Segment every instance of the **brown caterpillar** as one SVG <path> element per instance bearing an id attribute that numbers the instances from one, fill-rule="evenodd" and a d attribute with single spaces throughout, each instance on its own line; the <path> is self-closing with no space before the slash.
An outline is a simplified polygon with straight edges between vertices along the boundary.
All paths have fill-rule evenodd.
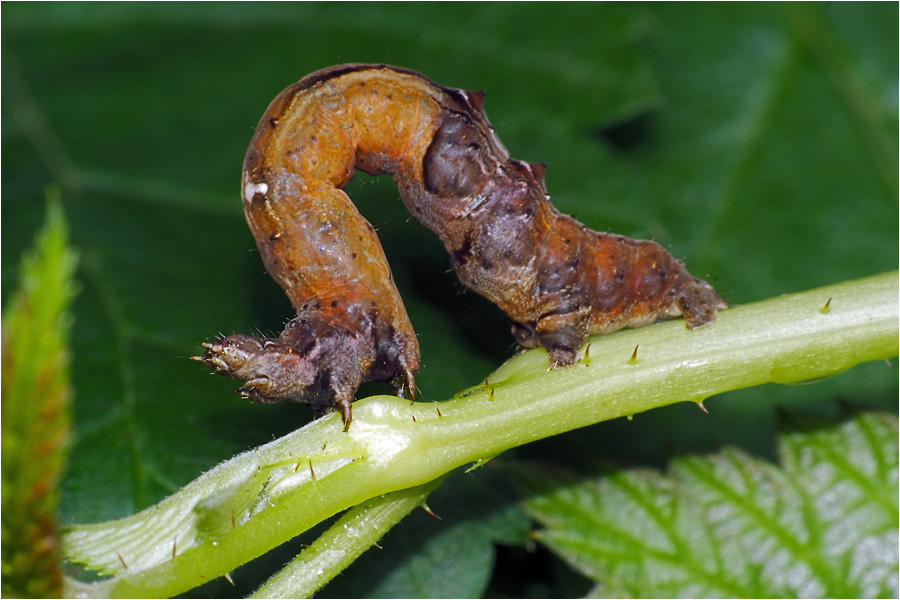
<path id="1" fill-rule="evenodd" d="M 342 190 L 358 169 L 372 175 L 391 173 L 409 213 L 440 237 L 463 284 L 494 302 L 514 320 L 513 334 L 521 346 L 546 348 L 553 367 L 570 366 L 588 335 L 648 324 L 660 317 L 684 316 L 690 329 L 711 321 L 727 303 L 705 282 L 694 277 L 658 243 L 591 231 L 569 216 L 561 215 L 549 202 L 543 179 L 544 166 L 511 159 L 482 111 L 484 93 L 445 88 L 410 70 L 383 65 L 345 64 L 312 73 L 276 96 L 261 119 L 244 160 L 242 186 L 245 216 L 268 271 L 284 290 L 298 312 L 277 340 L 234 334 L 209 345 L 200 359 L 216 371 L 244 382 L 241 393 L 260 402 L 296 401 L 323 413 L 338 409 L 349 428 L 354 393 L 363 380 L 392 381 L 396 392 L 414 396 L 419 346 L 375 232 Z"/>

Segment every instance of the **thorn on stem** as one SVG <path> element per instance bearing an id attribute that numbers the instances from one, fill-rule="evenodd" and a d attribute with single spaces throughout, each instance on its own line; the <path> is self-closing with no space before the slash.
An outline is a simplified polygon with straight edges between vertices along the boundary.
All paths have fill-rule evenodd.
<path id="1" fill-rule="evenodd" d="M 637 354 L 639 346 L 640 345 L 636 345 L 632 354 L 630 358 L 627 362 L 627 364 L 632 364 L 632 365 L 637 363 Z"/>

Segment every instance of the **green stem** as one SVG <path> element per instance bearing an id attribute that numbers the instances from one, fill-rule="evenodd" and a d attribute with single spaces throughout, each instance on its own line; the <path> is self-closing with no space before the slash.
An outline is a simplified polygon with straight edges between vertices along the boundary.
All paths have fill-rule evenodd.
<path id="1" fill-rule="evenodd" d="M 549 371 L 544 350 L 525 352 L 508 361 L 484 383 L 442 403 L 414 403 L 388 396 L 369 397 L 354 404 L 354 422 L 346 434 L 337 415 L 322 418 L 289 435 L 223 463 L 156 506 L 131 517 L 112 522 L 71 528 L 63 538 L 64 550 L 72 560 L 116 576 L 96 584 L 71 583 L 67 592 L 98 596 L 147 597 L 175 595 L 224 574 L 288 540 L 334 514 L 378 495 L 425 484 L 461 465 L 487 458 L 519 445 L 581 427 L 681 401 L 699 402 L 714 394 L 768 382 L 791 383 L 833 375 L 862 362 L 898 355 L 898 273 L 894 272 L 724 310 L 716 322 L 689 332 L 679 320 L 591 339 L 588 358 L 570 368 Z"/>
<path id="2" fill-rule="evenodd" d="M 272 577 L 253 594 L 252 598 L 307 598 L 347 567 L 366 550 L 377 543 L 382 536 L 414 509 L 424 505 L 426 498 L 443 482 L 444 476 L 423 485 L 383 495 L 369 500 L 349 510 L 330 528 L 280 572 Z"/>

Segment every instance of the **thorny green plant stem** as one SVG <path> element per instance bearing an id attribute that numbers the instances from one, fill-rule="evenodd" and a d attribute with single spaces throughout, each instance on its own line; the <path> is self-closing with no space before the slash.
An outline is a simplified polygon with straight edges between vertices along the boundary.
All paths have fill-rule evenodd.
<path id="1" fill-rule="evenodd" d="M 770 382 L 789 383 L 831 376 L 862 362 L 898 355 L 898 273 L 894 272 L 724 310 L 715 322 L 689 332 L 680 320 L 591 339 L 586 357 L 568 369 L 548 370 L 546 352 L 539 350 L 518 354 L 480 384 L 442 403 L 414 403 L 388 396 L 369 397 L 354 404 L 354 421 L 346 434 L 337 415 L 322 418 L 287 436 L 228 460 L 156 506 L 123 520 L 71 528 L 64 536 L 63 549 L 72 560 L 115 576 L 92 585 L 71 581 L 66 593 L 116 597 L 154 597 L 175 595 L 227 573 L 338 512 L 379 495 L 427 483 L 461 465 L 486 459 L 513 447 L 570 430 L 681 401 L 699 402 L 717 393 Z"/>
<path id="2" fill-rule="evenodd" d="M 281 571 L 272 577 L 250 597 L 254 598 L 307 598 L 347 567 L 362 553 L 377 542 L 393 526 L 414 509 L 425 505 L 425 499 L 443 482 L 444 476 L 416 487 L 389 493 L 369 500 L 348 510 L 340 519 Z"/>

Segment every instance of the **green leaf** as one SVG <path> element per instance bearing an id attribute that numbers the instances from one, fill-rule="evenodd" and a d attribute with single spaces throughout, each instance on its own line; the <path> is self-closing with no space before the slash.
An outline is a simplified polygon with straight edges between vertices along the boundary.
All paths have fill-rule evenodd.
<path id="1" fill-rule="evenodd" d="M 837 426 L 809 422 L 779 438 L 778 466 L 731 447 L 712 455 L 675 458 L 664 473 L 643 469 L 606 469 L 602 475 L 584 479 L 553 468 L 515 468 L 527 492 L 526 509 L 543 527 L 534 536 L 598 583 L 592 594 L 608 597 L 894 597 L 898 594 L 898 444 L 897 415 L 862 413 Z"/>
<path id="2" fill-rule="evenodd" d="M 293 430 L 312 418 L 301 406 L 253 406 L 233 396 L 233 382 L 211 376 L 187 358 L 218 333 L 278 331 L 291 310 L 279 289 L 266 276 L 240 211 L 240 163 L 257 120 L 275 93 L 313 70 L 346 61 L 387 62 L 419 70 L 443 85 L 486 90 L 486 112 L 513 157 L 545 162 L 553 203 L 595 229 L 658 239 L 738 304 L 896 269 L 898 204 L 881 164 L 897 165 L 897 5 L 889 3 L 777 4 L 381 4 L 303 3 L 153 4 L 4 4 L 2 93 L 2 295 L 8 303 L 19 259 L 44 217 L 39 198 L 50 181 L 61 185 L 72 236 L 83 254 L 72 334 L 75 438 L 60 500 L 62 522 L 88 523 L 126 516 L 152 505 L 227 458 Z M 348 192 L 377 228 L 422 347 L 424 365 L 417 378 L 425 400 L 443 399 L 487 376 L 516 350 L 504 315 L 474 294 L 463 292 L 436 237 L 410 221 L 390 180 L 359 175 Z M 571 465 L 596 454 L 662 464 L 675 449 L 704 450 L 726 441 L 771 454 L 776 406 L 791 404 L 822 412 L 835 411 L 835 397 L 896 409 L 897 371 L 870 363 L 816 386 L 768 386 L 726 394 L 701 420 L 692 406 L 656 410 L 627 423 L 612 422 L 521 449 L 523 455 L 566 456 Z M 457 501 L 487 514 L 493 509 L 474 493 Z M 285 559 L 276 555 L 263 575 L 268 577 Z M 463 543 L 454 549 L 459 561 L 470 554 Z"/>
<path id="3" fill-rule="evenodd" d="M 70 360 L 68 340 L 71 323 L 69 309 L 76 287 L 72 280 L 78 258 L 68 245 L 68 233 L 57 191 L 49 195 L 46 221 L 37 238 L 34 251 L 23 258 L 20 276 L 21 284 L 3 316 L 2 404 L 2 559 L 3 593 L 5 597 L 59 597 L 62 592 L 61 558 L 56 523 L 59 484 L 66 461 L 70 434 Z"/>

